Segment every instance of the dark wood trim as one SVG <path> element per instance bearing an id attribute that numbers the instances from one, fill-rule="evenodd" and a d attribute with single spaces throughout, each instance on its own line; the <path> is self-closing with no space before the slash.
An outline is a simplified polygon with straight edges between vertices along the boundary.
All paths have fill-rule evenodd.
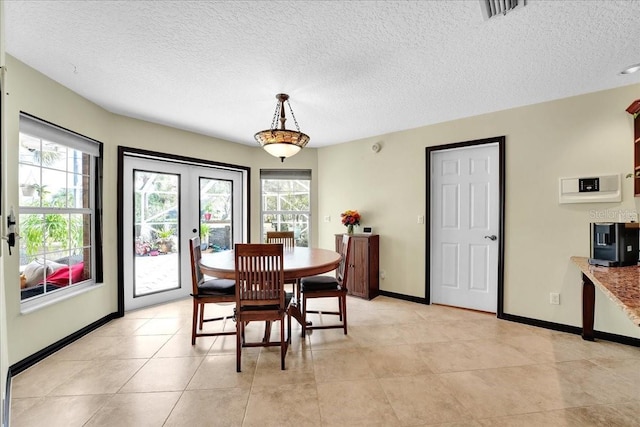
<path id="1" fill-rule="evenodd" d="M 506 158 L 505 145 L 506 137 L 502 136 L 498 138 L 499 156 L 499 231 L 498 242 L 499 246 L 498 253 L 498 287 L 497 291 L 498 295 L 497 308 L 497 317 L 501 319 L 504 315 L 504 279 L 505 259 L 505 220 L 506 198 Z"/>
<path id="2" fill-rule="evenodd" d="M 95 253 L 95 277 L 96 283 L 103 283 L 104 279 L 104 260 L 103 253 L 104 231 L 103 225 L 104 223 L 103 217 L 104 213 L 104 187 L 103 183 L 104 165 L 104 161 L 103 144 L 99 144 L 99 157 L 94 160 L 95 168 L 94 187 L 95 185 L 94 198 L 94 204 L 95 210 L 93 223 L 95 230 L 95 245 L 94 249 Z"/>
<path id="3" fill-rule="evenodd" d="M 123 202 L 124 192 L 123 188 L 124 182 L 123 176 L 124 170 L 124 158 L 126 151 L 125 147 L 118 146 L 117 171 L 117 257 L 117 281 L 118 285 L 117 302 L 117 313 L 119 317 L 124 316 L 125 309 L 124 296 L 124 258 L 122 250 L 124 237 L 123 220 L 124 200 Z"/>
<path id="4" fill-rule="evenodd" d="M 506 136 L 500 136 L 498 137 L 466 141 L 455 143 L 426 147 L 426 202 L 425 259 L 425 300 L 427 304 L 431 304 L 430 297 L 430 268 L 431 250 L 430 246 L 431 242 L 431 168 L 430 157 L 433 152 L 461 148 L 483 145 L 485 144 L 498 143 L 499 156 L 499 218 L 498 253 L 497 314 L 497 318 L 503 318 L 504 314 L 504 266 L 505 238 L 505 216 L 506 174 L 505 170 L 506 164 L 505 146 Z"/>
<path id="5" fill-rule="evenodd" d="M 627 345 L 636 347 L 640 347 L 640 339 L 611 333 L 599 331 L 594 331 L 594 336 L 595 338 Z"/>
<path id="6" fill-rule="evenodd" d="M 408 301 L 428 305 L 429 301 L 425 298 L 407 295 L 392 292 L 380 290 L 378 295 L 386 296 L 392 298 Z"/>
<path id="7" fill-rule="evenodd" d="M 552 330 L 569 333 L 577 335 L 582 335 L 583 329 L 579 327 L 562 324 L 524 317 L 505 313 L 502 319 L 507 321 L 511 321 Z M 640 347 L 640 339 L 616 334 L 599 331 L 594 331 L 594 337 L 600 339 L 636 347 Z"/>
<path id="8" fill-rule="evenodd" d="M 503 320 L 515 322 L 543 328 L 557 331 L 580 335 L 582 331 L 582 328 L 558 323 L 550 322 L 542 320 L 519 316 L 505 313 L 502 318 Z"/>
<path id="9" fill-rule="evenodd" d="M 97 329 L 112 320 L 118 317 L 118 313 L 114 312 L 94 322 L 58 341 L 27 357 L 9 367 L 12 376 L 16 375 L 35 364 L 58 351 L 89 333 Z"/>
<path id="10" fill-rule="evenodd" d="M 132 147 L 118 146 L 118 151 L 120 156 L 121 150 L 123 155 L 132 155 L 152 159 L 157 159 L 161 160 L 174 161 L 191 165 L 195 164 L 205 166 L 209 166 L 247 171 L 250 172 L 250 167 L 215 161 L 167 153 L 158 152 L 149 150 L 136 148 Z"/>
<path id="11" fill-rule="evenodd" d="M 9 426 L 11 402 L 11 388 L 12 376 L 13 376 L 11 368 L 8 368 L 7 373 L 5 394 L 4 401 L 3 410 L 2 425 L 7 427 Z"/>
<path id="12" fill-rule="evenodd" d="M 125 312 L 124 283 L 124 256 L 123 249 L 124 233 L 123 224 L 124 214 L 123 210 L 124 206 L 124 191 L 123 187 L 124 183 L 124 159 L 126 155 L 150 159 L 169 161 L 190 165 L 196 165 L 230 169 L 242 171 L 246 173 L 246 191 L 247 217 L 244 226 L 246 231 L 247 241 L 250 241 L 251 231 L 250 227 L 251 221 L 251 168 L 247 166 L 243 166 L 166 153 L 157 152 L 149 150 L 122 146 L 118 146 L 117 189 L 117 242 L 118 248 L 117 265 L 118 271 L 117 275 L 118 279 L 118 302 L 117 313 L 119 317 L 123 317 Z"/>

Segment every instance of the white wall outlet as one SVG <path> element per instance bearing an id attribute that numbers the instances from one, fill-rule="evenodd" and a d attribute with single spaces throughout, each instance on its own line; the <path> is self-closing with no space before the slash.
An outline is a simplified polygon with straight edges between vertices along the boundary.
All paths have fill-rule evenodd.
<path id="1" fill-rule="evenodd" d="M 386 275 L 385 271 L 384 270 L 380 270 L 379 275 L 380 275 L 380 279 L 383 280 L 385 279 Z"/>
<path id="2" fill-rule="evenodd" d="M 557 305 L 561 304 L 560 303 L 560 294 L 558 293 L 552 293 L 554 292 L 550 293 L 550 304 Z"/>
<path id="3" fill-rule="evenodd" d="M 425 220 L 423 215 L 419 215 L 417 219 L 417 223 L 420 224 L 424 224 L 424 222 Z"/>
<path id="4" fill-rule="evenodd" d="M 328 216 L 324 216 L 324 222 L 328 222 L 327 223 L 331 221 L 331 216 L 327 215 Z"/>

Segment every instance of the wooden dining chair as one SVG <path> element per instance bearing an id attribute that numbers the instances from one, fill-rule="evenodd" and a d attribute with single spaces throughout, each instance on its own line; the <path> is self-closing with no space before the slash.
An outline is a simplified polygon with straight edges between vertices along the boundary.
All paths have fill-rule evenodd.
<path id="1" fill-rule="evenodd" d="M 192 329 L 192 345 L 195 345 L 196 337 L 209 336 L 234 335 L 237 331 L 217 332 L 202 332 L 204 322 L 216 321 L 230 319 L 233 315 L 209 318 L 204 318 L 205 305 L 209 303 L 216 304 L 235 302 L 235 280 L 219 279 L 214 278 L 206 280 L 199 266 L 201 258 L 201 246 L 199 237 L 192 237 L 190 241 L 191 270 L 192 276 L 192 291 L 191 295 L 193 300 Z"/>
<path id="2" fill-rule="evenodd" d="M 293 248 L 295 245 L 295 239 L 293 231 L 267 231 L 266 236 L 266 243 L 282 243 L 285 249 Z"/>
<path id="3" fill-rule="evenodd" d="M 236 340 L 237 372 L 241 372 L 241 357 L 242 347 L 269 346 L 280 346 L 281 354 L 281 369 L 285 370 L 285 357 L 288 347 L 289 338 L 285 334 L 285 316 L 287 320 L 287 330 L 290 337 L 291 321 L 287 308 L 287 300 L 284 285 L 283 244 L 235 244 L 236 300 Z M 245 342 L 245 335 L 244 331 L 246 324 L 252 321 L 266 321 L 268 326 L 273 321 L 280 321 L 280 341 L 270 341 L 270 331 L 261 342 Z"/>
<path id="4" fill-rule="evenodd" d="M 336 276 L 319 275 L 310 277 L 306 277 L 301 280 L 302 306 L 302 316 L 304 320 L 302 323 L 302 336 L 304 337 L 307 330 L 342 328 L 347 335 L 347 309 L 346 305 L 347 287 L 347 280 L 350 269 L 349 261 L 351 248 L 349 234 L 343 236 L 341 247 L 341 260 L 336 272 Z M 317 298 L 325 298 L 328 297 L 338 297 L 338 312 L 311 310 L 308 309 L 308 299 Z M 341 323 L 326 325 L 312 325 L 307 320 L 307 313 L 317 313 L 338 315 Z"/>
<path id="5" fill-rule="evenodd" d="M 282 243 L 285 250 L 292 250 L 295 246 L 295 239 L 293 231 L 267 231 L 266 236 L 266 243 Z M 285 284 L 292 285 L 293 291 L 296 295 L 296 300 L 300 302 L 300 287 L 299 280 L 294 279 L 285 282 Z"/>

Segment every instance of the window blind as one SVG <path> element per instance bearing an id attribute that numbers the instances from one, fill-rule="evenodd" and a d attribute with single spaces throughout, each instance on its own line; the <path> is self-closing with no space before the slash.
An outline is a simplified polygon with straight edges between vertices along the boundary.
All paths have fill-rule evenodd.
<path id="1" fill-rule="evenodd" d="M 54 125 L 24 113 L 20 113 L 20 132 L 40 139 L 59 143 L 71 148 L 78 150 L 96 157 L 100 157 L 100 143 L 76 133 Z"/>
<path id="2" fill-rule="evenodd" d="M 260 175 L 261 179 L 290 179 L 288 180 L 302 179 L 311 180 L 311 170 L 305 170 L 283 169 L 260 169 Z"/>

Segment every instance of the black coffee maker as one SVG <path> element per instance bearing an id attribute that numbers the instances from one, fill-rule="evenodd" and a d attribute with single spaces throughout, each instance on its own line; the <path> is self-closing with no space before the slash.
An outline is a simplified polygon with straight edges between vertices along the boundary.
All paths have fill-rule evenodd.
<path id="1" fill-rule="evenodd" d="M 639 223 L 591 223 L 591 248 L 589 262 L 590 264 L 610 267 L 621 266 L 637 265 L 639 257 L 639 231 L 640 227 Z"/>

